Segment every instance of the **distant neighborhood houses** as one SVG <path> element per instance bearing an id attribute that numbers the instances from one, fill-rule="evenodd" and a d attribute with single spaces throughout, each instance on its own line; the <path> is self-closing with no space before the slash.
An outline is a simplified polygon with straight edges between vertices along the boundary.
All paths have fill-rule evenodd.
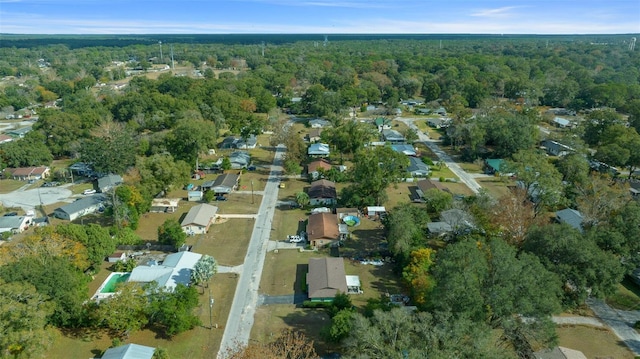
<path id="1" fill-rule="evenodd" d="M 7 168 L 4 171 L 4 178 L 11 178 L 15 180 L 25 181 L 30 180 L 37 180 L 44 179 L 50 176 L 51 172 L 49 167 L 43 166 L 36 167 Z"/>
<path id="2" fill-rule="evenodd" d="M 219 148 L 224 149 L 252 149 L 256 147 L 257 143 L 257 137 L 254 135 L 250 135 L 246 140 L 232 136 L 227 137 L 219 144 Z"/>
<path id="3" fill-rule="evenodd" d="M 85 197 L 63 206 L 54 209 L 53 214 L 57 218 L 69 221 L 71 221 L 84 216 L 95 213 L 105 208 L 106 197 L 101 194 L 96 194 L 94 195 Z"/>

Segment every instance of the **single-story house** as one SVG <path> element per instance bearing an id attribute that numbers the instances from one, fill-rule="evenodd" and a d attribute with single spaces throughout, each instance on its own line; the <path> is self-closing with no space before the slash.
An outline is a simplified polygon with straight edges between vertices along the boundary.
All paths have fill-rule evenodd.
<path id="1" fill-rule="evenodd" d="M 447 112 L 445 108 L 444 107 L 440 107 L 438 108 L 433 110 L 432 113 L 437 114 L 442 116 L 446 116 L 447 114 Z"/>
<path id="2" fill-rule="evenodd" d="M 534 352 L 534 358 L 537 359 L 588 359 L 581 351 L 571 349 L 564 347 L 558 346 L 552 349 L 545 349 L 540 351 Z"/>
<path id="3" fill-rule="evenodd" d="M 159 213 L 173 213 L 177 210 L 180 199 L 178 198 L 154 198 L 152 200 L 150 212 Z"/>
<path id="4" fill-rule="evenodd" d="M 219 175 L 212 184 L 210 188 L 215 194 L 229 194 L 237 189 L 238 183 L 240 176 L 237 174 L 224 173 L 226 174 Z"/>
<path id="5" fill-rule="evenodd" d="M 128 278 L 128 282 L 145 283 L 156 282 L 159 286 L 171 291 L 179 284 L 189 285 L 191 281 L 191 272 L 202 256 L 201 254 L 187 251 L 182 251 L 170 254 L 165 257 L 161 264 L 155 265 L 143 265 L 135 267 Z"/>
<path id="6" fill-rule="evenodd" d="M 25 216 L 2 216 L 0 219 L 0 233 L 7 232 L 20 233 L 27 229 L 31 223 L 31 217 Z"/>
<path id="7" fill-rule="evenodd" d="M 32 131 L 32 126 L 26 126 L 28 127 L 23 127 L 18 129 L 10 130 L 12 131 L 7 131 L 6 134 L 15 138 L 24 138 L 27 133 Z"/>
<path id="8" fill-rule="evenodd" d="M 232 136 L 227 136 L 229 137 L 224 138 L 220 144 L 217 146 L 221 149 L 231 149 L 236 148 L 236 144 L 238 140 L 236 137 Z"/>
<path id="9" fill-rule="evenodd" d="M 215 220 L 218 211 L 218 207 L 207 204 L 200 204 L 191 208 L 182 221 L 181 224 L 183 231 L 189 235 L 199 234 L 203 234 L 207 233 L 210 226 Z"/>
<path id="10" fill-rule="evenodd" d="M 213 186 L 215 181 L 214 180 L 210 180 L 202 183 L 201 188 L 204 191 L 210 191 Z"/>
<path id="11" fill-rule="evenodd" d="M 334 182 L 324 179 L 311 182 L 311 186 L 308 191 L 309 201 L 310 199 L 310 205 L 314 206 L 323 205 L 334 205 L 337 201 L 337 194 Z"/>
<path id="12" fill-rule="evenodd" d="M 427 229 L 429 234 L 433 236 L 443 236 L 453 231 L 453 229 L 451 225 L 445 222 L 431 222 L 427 223 Z"/>
<path id="13" fill-rule="evenodd" d="M 311 246 L 316 247 L 322 247 L 332 243 L 340 238 L 338 223 L 337 217 L 331 213 L 326 212 L 322 213 L 311 214 L 309 217 L 306 230 L 307 234 L 307 238 Z"/>
<path id="14" fill-rule="evenodd" d="M 231 163 L 231 168 L 234 169 L 240 169 L 247 168 L 250 164 L 250 162 L 251 158 L 249 153 L 242 151 L 235 151 L 229 155 L 229 159 Z"/>
<path id="15" fill-rule="evenodd" d="M 238 139 L 238 140 L 235 145 L 237 149 L 253 149 L 256 147 L 257 143 L 257 138 L 255 135 L 251 135 L 245 140 L 241 139 L 243 138 Z"/>
<path id="16" fill-rule="evenodd" d="M 392 123 L 390 119 L 383 117 L 377 117 L 374 121 L 374 123 L 380 133 L 384 130 L 392 129 L 391 128 Z"/>
<path id="17" fill-rule="evenodd" d="M 123 178 L 119 175 L 115 174 L 109 174 L 98 179 L 97 184 L 99 192 L 104 193 L 109 191 L 109 190 L 113 189 L 124 182 Z"/>
<path id="18" fill-rule="evenodd" d="M 389 143 L 404 143 L 406 140 L 404 136 L 399 132 L 395 130 L 389 129 L 385 129 L 387 130 L 382 130 L 382 139 L 385 141 Z"/>
<path id="19" fill-rule="evenodd" d="M 309 156 L 318 157 L 326 157 L 330 155 L 330 149 L 328 144 L 320 143 L 314 143 L 309 146 L 308 150 L 308 154 Z"/>
<path id="20" fill-rule="evenodd" d="M 0 134 L 0 144 L 1 144 L 13 141 L 13 137 L 4 134 Z"/>
<path id="21" fill-rule="evenodd" d="M 309 258 L 309 270 L 306 276 L 308 291 L 308 296 L 311 301 L 331 302 L 337 293 L 347 293 L 348 289 L 347 284 L 343 258 L 339 257 L 327 257 L 323 258 Z"/>
<path id="22" fill-rule="evenodd" d="M 406 100 L 402 100 L 401 103 L 402 105 L 411 106 L 415 106 L 424 104 L 424 101 L 417 99 L 408 99 Z"/>
<path id="23" fill-rule="evenodd" d="M 152 347 L 145 346 L 136 344 L 128 344 L 116 347 L 107 349 L 102 356 L 101 359 L 152 359 L 156 349 Z"/>
<path id="24" fill-rule="evenodd" d="M 450 126 L 452 121 L 450 118 L 444 117 L 437 117 L 435 118 L 431 118 L 427 119 L 427 123 L 430 127 L 438 129 L 442 128 L 446 128 Z"/>
<path id="25" fill-rule="evenodd" d="M 327 127 L 331 125 L 331 122 L 327 120 L 323 119 L 311 119 L 313 120 L 309 120 L 309 126 L 312 128 L 322 128 Z"/>
<path id="26" fill-rule="evenodd" d="M 106 197 L 100 193 L 95 195 L 89 196 L 79 199 L 74 202 L 68 204 L 57 208 L 52 212 L 54 216 L 61 219 L 71 221 L 86 215 L 95 213 L 105 206 L 104 204 Z"/>
<path id="27" fill-rule="evenodd" d="M 485 162 L 485 173 L 488 174 L 494 174 L 499 173 L 497 174 L 503 173 L 502 168 L 505 162 L 503 159 L 486 159 Z"/>
<path id="28" fill-rule="evenodd" d="M 321 137 L 322 129 L 318 128 L 312 128 L 306 136 L 306 140 L 310 142 L 310 143 L 314 143 L 320 141 Z"/>
<path id="29" fill-rule="evenodd" d="M 458 234 L 470 232 L 472 229 L 476 228 L 473 218 L 471 214 L 465 211 L 458 209 L 452 209 L 441 212 L 440 216 L 440 220 L 450 225 L 452 231 Z"/>
<path id="30" fill-rule="evenodd" d="M 395 152 L 401 153 L 408 156 L 416 156 L 417 154 L 416 148 L 409 144 L 392 144 L 391 147 Z"/>
<path id="31" fill-rule="evenodd" d="M 193 202 L 201 201 L 203 198 L 203 191 L 197 190 L 193 191 L 188 191 L 187 193 L 187 197 L 188 201 Z"/>
<path id="32" fill-rule="evenodd" d="M 414 157 L 409 157 L 410 163 L 409 167 L 407 168 L 407 172 L 411 174 L 414 177 L 425 177 L 429 176 L 430 172 L 430 170 L 429 166 L 424 163 L 420 158 Z"/>
<path id="33" fill-rule="evenodd" d="M 424 179 L 417 182 L 416 183 L 417 188 L 416 191 L 417 198 L 414 198 L 415 201 L 420 201 L 424 200 L 424 195 L 428 190 L 435 189 L 442 191 L 449 192 L 450 194 L 450 190 L 443 185 L 443 184 L 438 181 L 430 179 Z"/>
<path id="34" fill-rule="evenodd" d="M 549 155 L 556 156 L 564 156 L 571 153 L 575 151 L 574 149 L 568 146 L 553 140 L 546 139 L 541 141 L 541 145 L 546 151 Z"/>
<path id="35" fill-rule="evenodd" d="M 582 232 L 583 230 L 582 226 L 583 222 L 583 218 L 582 214 L 578 211 L 570 208 L 568 208 L 555 212 L 556 220 L 560 223 L 565 223 L 578 230 Z"/>
<path id="36" fill-rule="evenodd" d="M 425 108 L 416 108 L 415 111 L 416 114 L 421 115 L 428 115 L 432 113 L 431 109 Z"/>
<path id="37" fill-rule="evenodd" d="M 329 171 L 332 167 L 330 163 L 326 160 L 322 158 L 320 158 L 309 163 L 307 167 L 307 171 L 309 175 L 310 178 L 314 180 L 318 179 L 320 176 L 320 170 L 325 171 L 323 172 Z"/>
<path id="38" fill-rule="evenodd" d="M 367 208 L 366 206 L 367 215 L 368 217 L 372 217 L 379 216 L 386 213 L 386 208 L 383 206 L 368 206 Z"/>
<path id="39" fill-rule="evenodd" d="M 571 126 L 571 122 L 570 120 L 559 117 L 555 117 L 553 120 L 553 122 L 557 127 L 562 128 L 566 128 Z"/>
<path id="40" fill-rule="evenodd" d="M 68 167 L 70 171 L 78 175 L 84 176 L 93 173 L 93 169 L 91 165 L 83 162 L 78 162 L 73 164 Z"/>
<path id="41" fill-rule="evenodd" d="M 109 263 L 114 263 L 120 261 L 124 261 L 127 257 L 125 252 L 114 252 L 113 254 L 109 255 L 107 259 Z"/>
<path id="42" fill-rule="evenodd" d="M 36 167 L 30 167 L 10 168 L 6 168 L 5 171 L 6 174 L 5 177 L 10 177 L 15 180 L 27 181 L 28 180 L 37 180 L 44 179 L 50 176 L 50 168 L 45 166 L 40 166 Z"/>

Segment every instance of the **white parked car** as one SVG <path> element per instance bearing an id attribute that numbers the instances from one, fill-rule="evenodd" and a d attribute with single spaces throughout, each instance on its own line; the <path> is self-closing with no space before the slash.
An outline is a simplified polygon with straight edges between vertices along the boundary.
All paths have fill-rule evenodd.
<path id="1" fill-rule="evenodd" d="M 304 240 L 301 236 L 297 235 L 290 235 L 286 237 L 290 243 L 298 243 L 304 241 Z"/>
<path id="2" fill-rule="evenodd" d="M 96 190 L 94 189 L 87 189 L 83 191 L 83 195 L 88 195 L 97 193 L 96 192 Z"/>

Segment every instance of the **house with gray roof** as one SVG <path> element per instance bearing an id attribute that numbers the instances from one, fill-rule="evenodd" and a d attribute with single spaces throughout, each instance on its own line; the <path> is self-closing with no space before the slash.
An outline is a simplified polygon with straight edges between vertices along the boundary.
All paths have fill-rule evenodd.
<path id="1" fill-rule="evenodd" d="M 18 129 L 10 130 L 12 131 L 7 131 L 6 134 L 15 138 L 24 138 L 27 133 L 32 131 L 32 126 L 26 126 L 28 127 L 23 127 Z"/>
<path id="2" fill-rule="evenodd" d="M 309 120 L 309 126 L 312 128 L 322 128 L 327 127 L 331 125 L 331 122 L 327 120 L 323 119 L 313 119 Z"/>
<path id="3" fill-rule="evenodd" d="M 116 347 L 107 349 L 102 356 L 101 359 L 152 359 L 156 349 L 152 347 L 145 346 L 136 344 L 128 344 Z"/>
<path id="4" fill-rule="evenodd" d="M 567 128 L 571 126 L 571 121 L 567 119 L 559 117 L 555 117 L 553 120 L 553 122 L 557 127 L 562 128 Z"/>
<path id="5" fill-rule="evenodd" d="M 423 162 L 420 158 L 414 157 L 409 157 L 410 164 L 408 168 L 407 167 L 407 172 L 414 177 L 425 177 L 429 176 L 430 171 L 430 167 Z"/>
<path id="6" fill-rule="evenodd" d="M 314 157 L 326 157 L 330 155 L 330 149 L 328 144 L 320 143 L 314 143 L 309 146 L 308 151 L 308 155 Z"/>
<path id="7" fill-rule="evenodd" d="M 211 185 L 209 189 L 210 190 L 214 191 L 215 194 L 229 194 L 237 189 L 238 183 L 240 177 L 238 174 L 224 173 L 226 174 L 219 175 Z"/>
<path id="8" fill-rule="evenodd" d="M 191 281 L 191 272 L 202 256 L 202 254 L 186 251 L 183 251 L 167 255 L 161 264 L 143 265 L 135 267 L 128 278 L 127 282 L 144 283 L 156 282 L 159 286 L 171 291 L 175 289 L 178 284 L 189 285 Z"/>
<path id="9" fill-rule="evenodd" d="M 20 233 L 27 229 L 31 223 L 31 217 L 23 216 L 2 216 L 0 219 L 0 233 L 7 232 Z"/>
<path id="10" fill-rule="evenodd" d="M 105 193 L 112 189 L 113 189 L 124 182 L 123 178 L 119 175 L 115 174 L 110 174 L 97 179 L 97 185 L 99 192 Z"/>
<path id="11" fill-rule="evenodd" d="M 546 139 L 541 141 L 541 145 L 549 155 L 556 156 L 564 156 L 576 151 L 571 147 L 563 144 L 552 140 Z"/>
<path id="12" fill-rule="evenodd" d="M 54 216 L 61 219 L 71 221 L 86 215 L 95 213 L 104 208 L 105 206 L 106 197 L 100 193 L 95 195 L 89 196 L 79 199 L 74 202 L 68 204 L 57 208 L 52 212 Z"/>
<path id="13" fill-rule="evenodd" d="M 560 223 L 565 223 L 578 230 L 582 232 L 583 230 L 582 226 L 583 222 L 583 218 L 582 214 L 578 211 L 570 208 L 568 208 L 555 212 L 556 220 Z"/>
<path id="14" fill-rule="evenodd" d="M 234 169 L 240 169 L 247 168 L 251 162 L 251 158 L 249 153 L 242 151 L 235 151 L 229 155 L 229 159 L 231 163 L 231 168 Z"/>
<path id="15" fill-rule="evenodd" d="M 387 130 L 382 130 L 382 138 L 385 142 L 392 143 L 405 143 L 406 141 L 405 137 L 399 132 L 395 130 L 389 129 L 385 129 Z"/>
<path id="16" fill-rule="evenodd" d="M 451 225 L 445 222 L 429 222 L 428 224 L 427 222 L 427 227 L 428 233 L 432 236 L 444 236 L 453 231 L 453 229 Z"/>
<path id="17" fill-rule="evenodd" d="M 215 220 L 218 211 L 218 207 L 207 204 L 200 204 L 191 208 L 182 221 L 181 224 L 183 231 L 189 235 L 199 234 L 203 234 L 207 233 L 210 226 Z"/>
<path id="18" fill-rule="evenodd" d="M 416 150 L 412 145 L 408 144 L 392 144 L 391 147 L 395 152 L 401 153 L 408 156 L 416 156 L 417 154 Z"/>

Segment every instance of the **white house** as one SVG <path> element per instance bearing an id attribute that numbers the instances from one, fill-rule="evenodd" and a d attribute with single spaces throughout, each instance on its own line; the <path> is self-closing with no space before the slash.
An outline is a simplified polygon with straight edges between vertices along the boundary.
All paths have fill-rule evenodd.
<path id="1" fill-rule="evenodd" d="M 144 265 L 134 268 L 129 277 L 127 282 L 146 283 L 156 282 L 159 286 L 171 291 L 179 284 L 189 285 L 191 281 L 191 272 L 202 256 L 201 254 L 187 251 L 181 251 L 167 255 L 162 264 L 156 265 Z"/>
<path id="2" fill-rule="evenodd" d="M 218 208 L 218 207 L 205 204 L 200 204 L 191 208 L 181 223 L 182 230 L 189 235 L 199 234 L 203 234 L 207 233 L 210 226 L 215 220 Z"/>
<path id="3" fill-rule="evenodd" d="M 27 229 L 31 223 L 31 217 L 25 216 L 2 216 L 0 219 L 0 233 L 7 232 L 20 233 Z"/>
<path id="4" fill-rule="evenodd" d="M 55 209 L 53 212 L 54 216 L 61 219 L 72 221 L 83 216 L 97 212 L 102 208 L 104 208 L 104 203 L 106 199 L 105 195 L 98 194 L 91 196 L 85 197 L 68 204 Z"/>

